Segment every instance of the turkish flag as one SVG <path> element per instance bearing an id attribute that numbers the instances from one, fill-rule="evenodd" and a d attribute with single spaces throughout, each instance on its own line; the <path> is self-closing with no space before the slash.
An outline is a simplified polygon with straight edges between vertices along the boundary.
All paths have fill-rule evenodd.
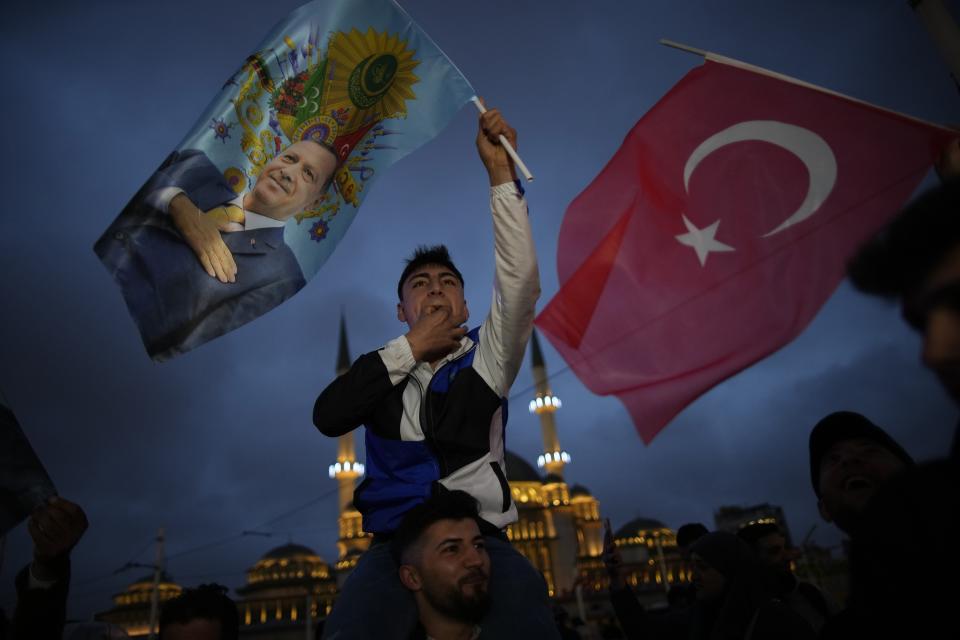
<path id="1" fill-rule="evenodd" d="M 902 206 L 929 170 L 937 154 L 951 136 L 948 131 L 789 80 L 710 60 L 689 73 L 637 123 L 613 158 L 592 183 L 569 206 L 562 224 L 557 248 L 560 290 L 535 321 L 581 380 L 594 393 L 617 396 L 625 405 L 646 444 L 684 407 L 713 386 L 789 342 L 805 328 L 842 280 L 848 256 Z"/>

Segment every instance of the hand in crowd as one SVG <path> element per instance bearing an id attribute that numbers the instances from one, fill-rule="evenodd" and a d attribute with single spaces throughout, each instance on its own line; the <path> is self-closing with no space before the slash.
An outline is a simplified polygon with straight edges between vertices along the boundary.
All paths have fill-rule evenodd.
<path id="1" fill-rule="evenodd" d="M 941 180 L 946 181 L 960 178 L 960 138 L 955 138 L 948 143 L 938 158 L 935 164 L 935 168 Z"/>
<path id="2" fill-rule="evenodd" d="M 169 212 L 173 222 L 187 243 L 197 256 L 206 273 L 224 283 L 236 281 L 237 267 L 232 254 L 220 235 L 218 224 L 214 219 L 202 214 L 193 202 L 181 192 L 170 201 Z"/>
<path id="3" fill-rule="evenodd" d="M 499 140 L 499 136 L 503 135 L 516 150 L 517 146 L 517 133 L 506 121 L 498 109 L 493 108 L 480 115 L 476 143 L 479 155 L 489 175 L 491 187 L 517 180 L 512 160 Z"/>
<path id="4" fill-rule="evenodd" d="M 66 560 L 70 552 L 82 537 L 88 526 L 86 515 L 79 506 L 65 499 L 55 496 L 50 498 L 46 504 L 35 509 L 28 523 L 28 530 L 33 542 L 34 549 L 33 553 L 34 557 L 31 570 L 35 578 L 46 581 L 61 579 L 65 570 Z"/>
<path id="5" fill-rule="evenodd" d="M 406 337 L 416 362 L 435 362 L 459 348 L 461 338 L 467 333 L 467 329 L 462 325 L 467 321 L 467 312 L 465 307 L 454 316 L 449 308 L 440 308 L 433 311 L 425 311 L 412 326 Z"/>

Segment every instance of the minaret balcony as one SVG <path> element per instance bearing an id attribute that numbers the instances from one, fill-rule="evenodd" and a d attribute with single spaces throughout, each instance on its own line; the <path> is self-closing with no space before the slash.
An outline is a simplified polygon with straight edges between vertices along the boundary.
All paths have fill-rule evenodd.
<path id="1" fill-rule="evenodd" d="M 553 412 L 562 407 L 562 403 L 558 397 L 550 395 L 545 395 L 543 396 L 539 396 L 535 399 L 530 401 L 529 408 L 529 412 L 532 414 L 539 414 L 547 412 Z"/>
<path id="2" fill-rule="evenodd" d="M 542 468 L 548 465 L 560 462 L 565 464 L 571 462 L 571 456 L 565 451 L 556 451 L 551 453 L 549 452 L 539 456 L 537 461 L 538 467 Z"/>
<path id="3" fill-rule="evenodd" d="M 338 478 L 354 478 L 363 475 L 366 467 L 361 463 L 354 461 L 339 461 L 334 464 L 330 465 L 328 469 L 328 474 L 331 479 Z"/>

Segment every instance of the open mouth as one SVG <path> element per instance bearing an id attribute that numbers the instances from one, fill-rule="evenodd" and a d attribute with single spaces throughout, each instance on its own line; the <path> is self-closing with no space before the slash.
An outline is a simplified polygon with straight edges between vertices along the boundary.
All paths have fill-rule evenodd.
<path id="1" fill-rule="evenodd" d="M 873 483 L 867 478 L 860 476 L 854 476 L 846 479 L 844 483 L 844 490 L 857 490 L 873 488 Z"/>

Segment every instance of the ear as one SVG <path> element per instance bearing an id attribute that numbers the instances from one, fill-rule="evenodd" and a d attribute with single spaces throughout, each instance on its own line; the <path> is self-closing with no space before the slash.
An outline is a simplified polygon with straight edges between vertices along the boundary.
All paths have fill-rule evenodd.
<path id="1" fill-rule="evenodd" d="M 416 569 L 411 565 L 400 565 L 398 572 L 400 580 L 404 587 L 411 591 L 416 592 L 421 590 L 422 586 L 420 577 Z"/>
<path id="2" fill-rule="evenodd" d="M 465 319 L 465 325 L 469 318 L 470 315 L 466 300 L 464 300 L 464 310 L 466 318 Z"/>
<path id="3" fill-rule="evenodd" d="M 827 508 L 822 499 L 818 500 L 818 501 L 818 509 L 820 514 L 824 521 L 829 523 L 834 522 Z"/>
<path id="4" fill-rule="evenodd" d="M 397 317 L 400 322 L 406 323 L 407 321 L 403 310 L 402 303 L 397 303 Z"/>

